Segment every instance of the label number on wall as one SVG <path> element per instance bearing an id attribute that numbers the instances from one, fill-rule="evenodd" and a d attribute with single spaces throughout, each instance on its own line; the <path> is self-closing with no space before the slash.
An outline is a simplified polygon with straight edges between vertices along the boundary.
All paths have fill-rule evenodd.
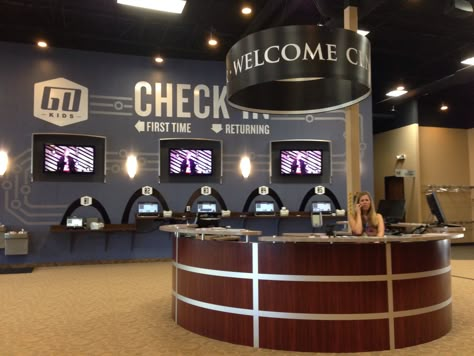
<path id="1" fill-rule="evenodd" d="M 142 189 L 142 195 L 147 196 L 149 196 L 153 194 L 153 188 L 149 186 L 143 186 Z"/>
<path id="2" fill-rule="evenodd" d="M 266 186 L 260 186 L 258 189 L 259 194 L 262 195 L 268 195 L 269 191 L 269 188 Z"/>
<path id="3" fill-rule="evenodd" d="M 320 195 L 324 195 L 325 193 L 325 187 L 323 186 L 316 186 L 315 189 L 315 194 Z"/>
<path id="4" fill-rule="evenodd" d="M 88 196 L 84 196 L 80 198 L 80 202 L 81 206 L 88 206 L 92 205 L 92 197 Z"/>
<path id="5" fill-rule="evenodd" d="M 201 194 L 206 196 L 211 195 L 212 191 L 212 188 L 208 186 L 205 186 L 201 187 Z"/>

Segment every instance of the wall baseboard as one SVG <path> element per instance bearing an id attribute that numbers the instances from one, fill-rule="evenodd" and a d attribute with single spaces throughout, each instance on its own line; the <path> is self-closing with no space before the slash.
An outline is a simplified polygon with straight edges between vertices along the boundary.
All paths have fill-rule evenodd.
<path id="1" fill-rule="evenodd" d="M 1 267 L 0 268 L 0 275 L 2 270 L 13 269 L 33 269 L 39 267 L 51 267 L 62 266 L 85 265 L 108 264 L 136 263 L 162 262 L 169 262 L 173 259 L 169 258 L 158 258 L 156 259 L 145 259 L 123 260 L 101 260 L 81 261 L 67 262 L 69 261 L 61 262 L 48 263 L 28 264 L 7 264 Z"/>

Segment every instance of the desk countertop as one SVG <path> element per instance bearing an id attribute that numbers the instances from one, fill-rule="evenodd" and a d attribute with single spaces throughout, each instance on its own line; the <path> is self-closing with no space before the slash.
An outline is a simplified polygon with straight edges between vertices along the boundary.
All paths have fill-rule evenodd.
<path id="1" fill-rule="evenodd" d="M 282 236 L 262 236 L 258 238 L 258 242 L 271 242 L 275 243 L 279 242 L 283 243 L 288 242 L 294 242 L 341 243 L 366 243 L 409 242 L 430 241 L 446 239 L 456 239 L 464 237 L 464 234 L 460 233 L 436 233 L 414 234 L 408 234 L 397 236 L 386 236 L 382 237 L 364 236 L 330 236 L 323 234 L 311 234 L 299 233 L 297 234 L 286 234 Z"/>
<path id="2" fill-rule="evenodd" d="M 461 233 L 466 230 L 464 226 L 460 225 L 449 225 L 445 226 L 441 225 L 432 225 L 424 223 L 400 222 L 401 223 L 396 223 L 386 224 L 387 228 L 407 229 L 411 229 L 424 228 L 429 233 Z"/>
<path id="3" fill-rule="evenodd" d="M 173 225 L 165 225 L 160 227 L 160 230 L 163 231 L 182 234 L 193 234 L 204 235 L 235 236 L 258 236 L 262 234 L 262 232 L 257 230 L 237 229 L 219 227 L 209 228 L 197 228 L 197 225 L 193 224 L 175 224 Z"/>

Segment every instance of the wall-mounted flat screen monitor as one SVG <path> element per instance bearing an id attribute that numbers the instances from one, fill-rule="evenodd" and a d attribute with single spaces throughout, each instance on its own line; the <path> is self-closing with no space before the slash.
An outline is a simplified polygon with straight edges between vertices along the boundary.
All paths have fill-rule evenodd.
<path id="1" fill-rule="evenodd" d="M 72 229 L 80 229 L 84 227 L 84 222 L 82 217 L 67 217 L 66 222 L 66 227 Z"/>
<path id="2" fill-rule="evenodd" d="M 322 160 L 323 155 L 321 150 L 298 150 L 294 149 L 290 150 L 280 150 L 280 175 L 320 175 L 323 173 Z"/>
<path id="3" fill-rule="evenodd" d="M 313 202 L 312 205 L 312 212 L 315 213 L 331 213 L 332 211 L 331 202 Z"/>
<path id="4" fill-rule="evenodd" d="M 161 183 L 205 183 L 206 185 L 212 183 L 222 183 L 223 165 L 222 161 L 223 155 L 223 144 L 221 140 L 199 139 L 198 138 L 192 139 L 171 138 L 169 139 L 159 139 L 159 178 Z"/>
<path id="5" fill-rule="evenodd" d="M 439 201 L 435 192 L 431 192 L 426 194 L 426 199 L 431 212 L 436 218 L 438 222 L 439 225 L 443 225 L 447 223 L 447 220 L 444 213 L 442 209 Z"/>
<path id="6" fill-rule="evenodd" d="M 255 215 L 274 215 L 275 213 L 275 205 L 273 201 L 256 201 L 255 206 Z"/>
<path id="7" fill-rule="evenodd" d="M 95 146 L 69 145 L 59 145 L 46 143 L 43 147 L 43 172 L 47 173 L 72 174 L 95 174 Z"/>
<path id="8" fill-rule="evenodd" d="M 200 213 L 217 213 L 217 203 L 213 202 L 198 202 L 197 205 L 197 212 Z"/>
<path id="9" fill-rule="evenodd" d="M 39 181 L 64 182 L 105 182 L 106 138 L 102 136 L 97 136 L 73 134 L 59 134 L 55 133 L 49 134 L 34 133 L 32 136 L 32 181 Z"/>
<path id="10" fill-rule="evenodd" d="M 405 213 L 405 200 L 380 200 L 378 205 L 377 212 L 381 214 L 384 219 L 385 223 L 395 223 L 404 221 Z"/>
<path id="11" fill-rule="evenodd" d="M 138 212 L 137 212 L 139 216 L 154 216 L 158 215 L 159 209 L 159 204 L 156 202 L 139 202 L 138 205 Z"/>
<path id="12" fill-rule="evenodd" d="M 331 155 L 331 141 L 323 140 L 301 139 L 290 140 L 270 141 L 270 183 L 292 183 L 317 184 L 330 183 L 332 174 Z"/>
<path id="13" fill-rule="evenodd" d="M 169 148 L 169 174 L 172 175 L 186 176 L 190 175 L 195 176 L 209 176 L 213 174 L 213 149 L 195 149 L 173 148 Z"/>

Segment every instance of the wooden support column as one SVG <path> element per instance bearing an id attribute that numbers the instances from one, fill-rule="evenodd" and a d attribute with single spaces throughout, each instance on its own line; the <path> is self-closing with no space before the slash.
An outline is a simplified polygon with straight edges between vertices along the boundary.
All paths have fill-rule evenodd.
<path id="1" fill-rule="evenodd" d="M 346 185 L 348 197 L 350 193 L 361 191 L 360 166 L 360 130 L 359 107 L 358 103 L 351 106 L 345 109 L 345 126 L 346 158 L 346 172 L 347 178 Z M 354 6 L 347 6 L 344 10 L 344 28 L 347 30 L 357 31 L 358 27 L 358 9 Z M 351 203 L 348 199 L 348 206 Z"/>

